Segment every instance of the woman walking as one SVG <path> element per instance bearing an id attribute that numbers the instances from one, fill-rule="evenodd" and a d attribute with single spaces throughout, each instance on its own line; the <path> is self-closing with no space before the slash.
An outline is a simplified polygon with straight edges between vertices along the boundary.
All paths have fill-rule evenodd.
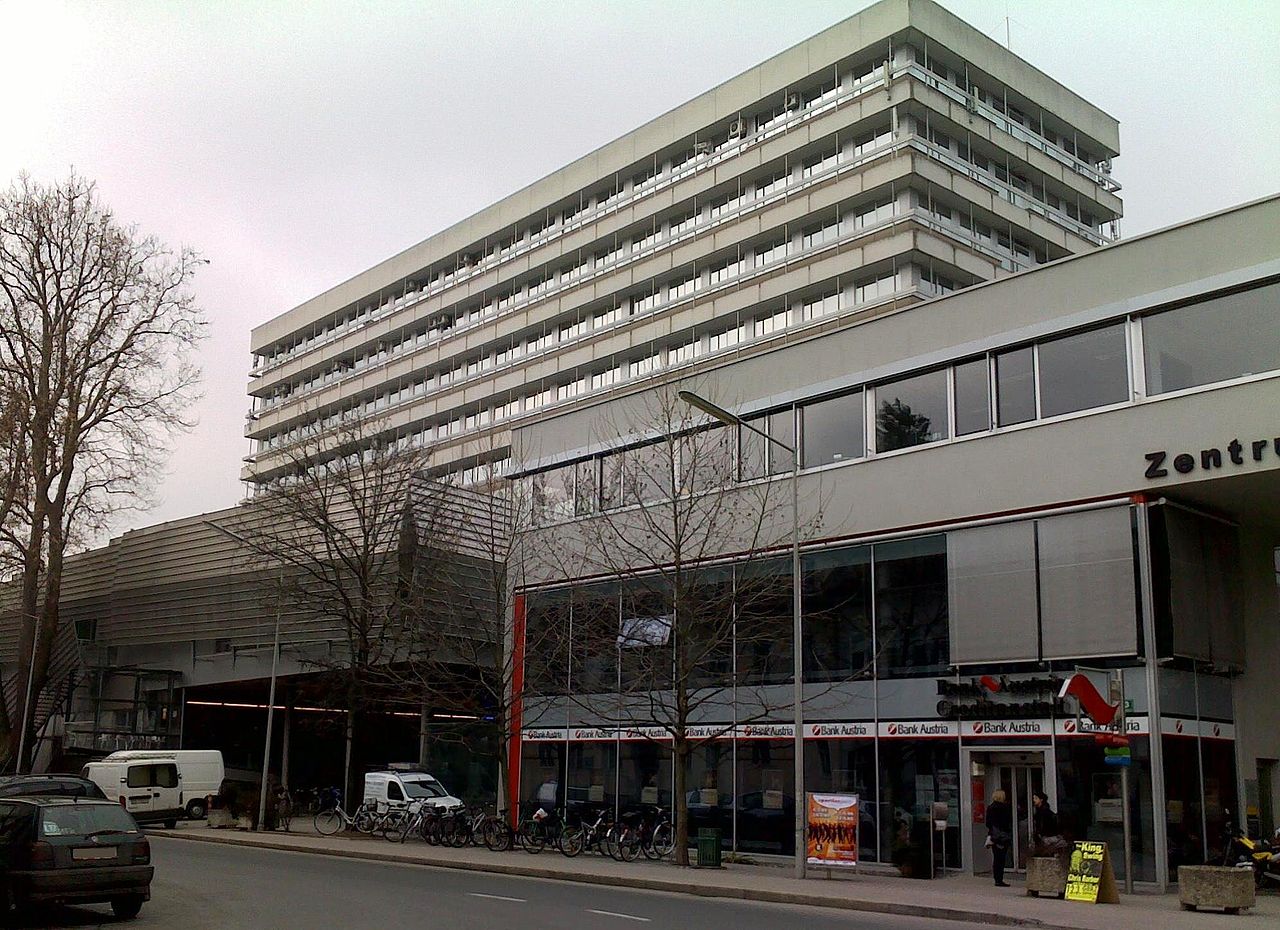
<path id="1" fill-rule="evenodd" d="M 997 789 L 993 794 L 991 803 L 986 812 L 986 823 L 988 830 L 987 845 L 991 848 L 994 883 L 996 887 L 1009 887 L 1004 880 L 1007 853 L 1012 840 L 1012 812 L 1007 800 L 1007 794 L 1003 789 Z"/>

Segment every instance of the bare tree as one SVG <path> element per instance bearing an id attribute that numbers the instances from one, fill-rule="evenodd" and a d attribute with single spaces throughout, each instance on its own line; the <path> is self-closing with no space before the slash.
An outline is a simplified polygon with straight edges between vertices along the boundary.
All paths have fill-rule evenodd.
<path id="1" fill-rule="evenodd" d="M 435 740 L 456 740 L 475 752 L 496 751 L 497 800 L 500 807 L 505 799 L 512 729 L 519 725 L 523 714 L 522 662 L 508 623 L 515 611 L 515 592 L 525 579 L 524 535 L 529 526 L 530 504 L 523 485 L 512 485 L 502 477 L 499 464 L 481 465 L 473 489 L 424 478 L 415 488 L 411 513 L 413 532 L 406 540 L 402 577 L 405 594 L 398 623 L 395 660 L 383 669 L 390 692 L 418 704 L 424 713 L 432 708 L 474 720 L 436 731 Z"/>
<path id="2" fill-rule="evenodd" d="M 275 566 L 292 621 L 331 633 L 337 645 L 327 657 L 312 657 L 306 661 L 340 681 L 345 713 L 344 752 L 344 792 L 354 792 L 356 737 L 360 719 L 377 699 L 384 676 L 381 669 L 394 660 L 397 646 L 396 623 L 407 597 L 401 581 L 402 540 L 412 517 L 410 503 L 414 481 L 429 461 L 430 449 L 406 442 L 378 439 L 359 417 L 349 417 L 333 428 L 317 428 L 299 441 L 272 454 L 277 458 L 271 479 L 261 485 L 237 530 L 265 569 Z"/>
<path id="3" fill-rule="evenodd" d="M 538 533 L 536 548 L 549 561 L 542 574 L 559 578 L 608 578 L 601 586 L 580 585 L 565 603 L 572 617 L 545 617 L 541 621 L 572 640 L 558 648 L 568 652 L 573 678 L 567 697 L 554 687 L 544 701 L 567 701 L 592 725 L 623 727 L 644 738 L 670 744 L 673 757 L 677 863 L 688 865 L 688 766 L 694 751 L 740 724 L 771 720 L 792 706 L 790 688 L 776 687 L 791 681 L 791 569 L 785 555 L 791 532 L 791 500 L 768 482 L 738 483 L 736 430 L 711 426 L 671 390 L 658 390 L 628 421 L 608 424 L 601 439 L 605 445 L 632 445 L 624 454 L 605 457 L 598 470 L 582 469 L 576 480 L 577 499 L 605 505 L 591 516 Z M 818 526 L 820 509 L 810 504 L 810 513 L 797 515 L 806 534 Z M 547 478 L 533 476 L 535 500 L 546 495 Z"/>
<path id="4" fill-rule="evenodd" d="M 200 259 L 188 249 L 174 251 L 120 223 L 98 197 L 94 185 L 75 176 L 47 188 L 23 176 L 0 199 L 0 374 L 6 395 L 7 452 L 28 467 L 10 474 L 22 488 L 9 496 L 8 523 L 0 523 L 4 540 L 20 564 L 20 632 L 15 704 L 0 725 L 6 731 L 9 760 L 21 767 L 30 742 L 22 722 L 35 723 L 26 707 L 43 689 L 58 625 L 63 565 L 68 550 L 100 531 L 122 509 L 145 505 L 172 435 L 185 428 L 199 373 L 190 353 L 202 337 L 204 323 L 190 289 Z"/>

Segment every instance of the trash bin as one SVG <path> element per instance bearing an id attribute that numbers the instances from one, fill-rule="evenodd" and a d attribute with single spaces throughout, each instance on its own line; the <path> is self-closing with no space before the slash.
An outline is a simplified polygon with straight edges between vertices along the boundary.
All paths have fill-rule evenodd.
<path id="1" fill-rule="evenodd" d="M 697 841 L 697 867 L 718 868 L 722 866 L 721 853 L 721 830 L 717 828 L 706 828 L 698 830 Z"/>

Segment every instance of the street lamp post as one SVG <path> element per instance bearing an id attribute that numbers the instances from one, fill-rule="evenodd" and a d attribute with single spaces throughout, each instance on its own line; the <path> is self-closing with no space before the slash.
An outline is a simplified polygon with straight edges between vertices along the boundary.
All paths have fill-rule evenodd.
<path id="1" fill-rule="evenodd" d="M 793 666 L 793 712 L 794 796 L 794 870 L 797 878 L 804 878 L 806 873 L 806 845 L 805 841 L 806 815 L 804 767 L 803 714 L 802 702 L 803 690 L 802 620 L 799 521 L 799 490 L 800 455 L 798 444 L 788 445 L 758 429 L 735 414 L 690 391 L 680 390 L 677 395 L 685 402 L 727 425 L 740 427 L 756 434 L 790 454 L 792 459 L 791 488 L 792 519 L 791 538 Z"/>
<path id="2" fill-rule="evenodd" d="M 264 833 L 266 827 L 266 810 L 269 770 L 273 731 L 273 723 L 280 649 L 281 602 L 282 594 L 278 590 L 276 601 L 272 655 L 263 762 L 262 767 L 257 830 Z M 209 520 L 204 520 L 203 523 L 237 542 L 248 549 L 254 549 L 251 543 L 238 533 Z M 283 567 L 280 573 L 280 581 L 283 582 Z"/>

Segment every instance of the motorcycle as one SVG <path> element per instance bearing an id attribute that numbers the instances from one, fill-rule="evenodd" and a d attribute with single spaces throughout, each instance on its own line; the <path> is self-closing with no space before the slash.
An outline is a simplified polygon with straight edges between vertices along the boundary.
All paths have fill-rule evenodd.
<path id="1" fill-rule="evenodd" d="M 1225 811 L 1227 820 L 1224 830 L 1225 851 L 1222 865 L 1249 869 L 1253 872 L 1256 886 L 1261 887 L 1269 880 L 1280 883 L 1280 830 L 1277 830 L 1276 835 L 1271 842 L 1260 838 L 1251 838 L 1231 820 L 1229 811 Z"/>

